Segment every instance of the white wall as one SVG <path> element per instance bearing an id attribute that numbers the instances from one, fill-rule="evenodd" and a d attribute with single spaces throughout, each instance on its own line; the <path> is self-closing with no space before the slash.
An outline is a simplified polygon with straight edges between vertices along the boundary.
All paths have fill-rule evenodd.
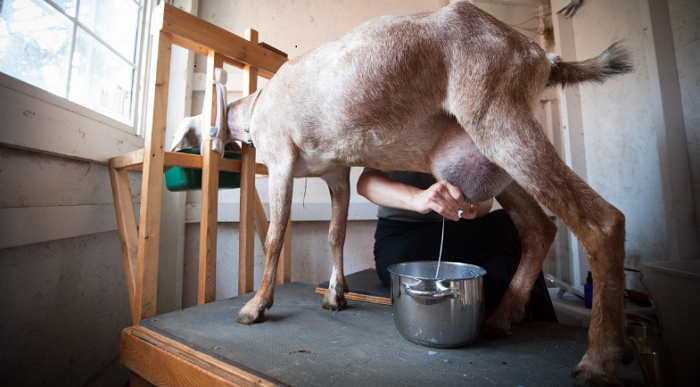
<path id="1" fill-rule="evenodd" d="M 698 21 L 698 4 L 692 1 L 671 1 L 671 24 L 675 26 L 672 38 L 655 47 L 653 41 L 663 35 L 659 24 L 663 25 L 663 17 L 651 28 L 651 18 L 659 19 L 659 12 L 652 11 L 653 18 L 643 8 L 666 3 L 655 1 L 606 1 L 586 2 L 571 20 L 574 39 L 562 38 L 557 30 L 557 44 L 575 48 L 575 58 L 564 58 L 580 60 L 596 56 L 612 42 L 620 40 L 630 49 L 635 68 L 634 73 L 618 77 L 602 85 L 584 85 L 579 88 L 580 93 L 587 180 L 590 185 L 625 214 L 627 223 L 626 266 L 643 269 L 641 263 L 649 261 L 698 258 L 696 211 L 698 204 L 697 184 L 691 197 L 689 169 L 697 176 L 698 155 L 697 146 L 698 133 L 697 124 L 697 86 L 700 79 L 700 69 L 697 65 L 699 46 L 697 39 Z M 683 96 L 683 106 L 669 114 L 669 106 L 673 105 L 673 92 L 665 92 L 672 97 L 661 97 L 659 90 L 667 90 L 677 83 L 676 70 L 682 75 L 680 92 Z M 665 65 L 668 61 L 663 49 L 668 49 L 672 54 L 674 40 L 682 48 L 676 51 L 679 66 Z M 686 122 L 684 132 L 668 125 L 681 114 Z M 551 7 L 556 11 L 570 2 L 565 0 L 554 0 Z M 584 279 L 587 263 L 582 261 L 579 281 Z M 690 253 L 674 254 L 683 244 Z M 687 136 L 688 142 L 678 141 Z M 628 286 L 635 286 L 629 279 Z M 682 160 L 689 155 L 690 161 Z"/>
<path id="2" fill-rule="evenodd" d="M 683 118 L 685 126 L 692 186 L 693 204 L 694 202 L 697 238 L 700 240 L 700 191 L 700 38 L 700 4 L 694 0 L 669 0 L 668 3 L 678 75 L 683 111 Z"/>

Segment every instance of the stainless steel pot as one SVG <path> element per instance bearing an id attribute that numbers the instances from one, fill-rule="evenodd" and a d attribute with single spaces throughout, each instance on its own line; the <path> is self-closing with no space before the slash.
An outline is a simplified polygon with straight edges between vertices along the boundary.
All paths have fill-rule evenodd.
<path id="1" fill-rule="evenodd" d="M 437 261 L 418 261 L 393 265 L 388 268 L 390 273 L 393 316 L 396 327 L 403 337 L 411 341 L 425 346 L 445 348 L 464 346 L 477 339 L 485 313 L 485 307 L 483 293 L 483 280 L 486 270 L 478 266 L 468 264 L 451 262 L 441 262 L 439 272 Z"/>

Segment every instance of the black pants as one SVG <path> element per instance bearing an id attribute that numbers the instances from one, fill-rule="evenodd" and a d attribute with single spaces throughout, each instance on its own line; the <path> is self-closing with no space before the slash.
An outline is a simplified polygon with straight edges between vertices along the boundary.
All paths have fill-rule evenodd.
<path id="1" fill-rule="evenodd" d="M 504 210 L 496 210 L 479 219 L 454 221 L 445 220 L 445 231 L 442 260 L 474 264 L 485 268 L 487 272 L 484 278 L 484 294 L 487 314 L 490 314 L 500 301 L 516 271 L 521 258 L 521 245 L 519 235 L 515 226 Z M 442 222 L 410 222 L 384 219 L 380 218 L 376 229 L 374 251 L 377 273 L 381 281 L 389 287 L 390 277 L 387 268 L 393 264 L 412 261 L 437 260 L 440 252 Z M 526 307 L 529 317 L 540 320 L 557 322 L 556 317 L 542 272 L 533 286 L 530 299 Z"/>

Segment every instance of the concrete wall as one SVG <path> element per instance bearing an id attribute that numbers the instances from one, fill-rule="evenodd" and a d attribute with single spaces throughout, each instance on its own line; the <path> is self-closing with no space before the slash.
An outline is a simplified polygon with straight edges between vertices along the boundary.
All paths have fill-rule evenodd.
<path id="1" fill-rule="evenodd" d="M 0 371 L 4 385 L 37 386 L 41 385 L 62 386 L 84 385 L 102 370 L 110 368 L 118 358 L 120 333 L 131 321 L 118 235 L 115 230 L 0 249 Z M 105 166 L 0 146 L 0 208 L 5 209 L 28 209 L 40 212 L 39 223 L 51 223 L 55 208 L 67 208 L 65 215 L 75 214 L 81 208 L 100 208 L 101 204 L 111 207 L 112 200 L 108 172 Z M 11 222 L 5 216 L 0 222 Z M 14 227 L 22 227 L 22 223 L 15 223 Z M 121 381 L 128 374 L 122 372 Z M 115 217 L 112 209 L 108 216 Z"/>

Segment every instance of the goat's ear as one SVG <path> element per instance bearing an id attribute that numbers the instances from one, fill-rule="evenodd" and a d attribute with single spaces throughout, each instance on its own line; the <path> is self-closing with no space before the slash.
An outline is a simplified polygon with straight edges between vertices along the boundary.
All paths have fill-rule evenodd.
<path id="1" fill-rule="evenodd" d="M 196 137 L 201 137 L 200 133 L 197 132 L 201 130 L 200 126 L 201 122 L 201 115 L 191 117 L 186 117 L 180 124 L 173 136 L 173 143 L 172 141 L 171 152 L 181 148 L 183 144 L 186 140 L 189 134 L 194 133 Z"/>

